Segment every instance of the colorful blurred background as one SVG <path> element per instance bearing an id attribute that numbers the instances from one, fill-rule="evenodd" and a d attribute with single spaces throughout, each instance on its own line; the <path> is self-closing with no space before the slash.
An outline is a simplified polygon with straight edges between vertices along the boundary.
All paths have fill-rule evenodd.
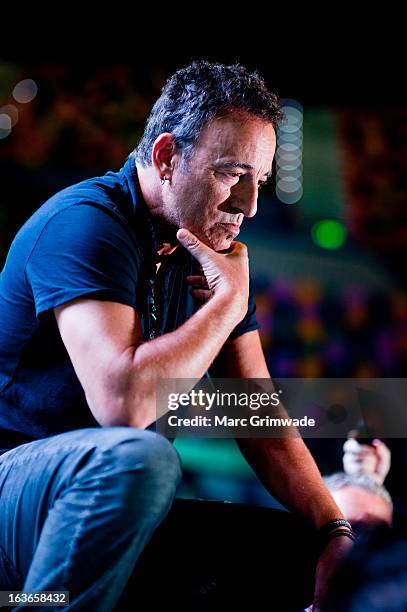
<path id="1" fill-rule="evenodd" d="M 77 62 L 61 54 L 51 57 L 0 57 L 0 269 L 13 236 L 29 215 L 56 191 L 85 178 L 120 168 L 140 137 L 151 106 L 171 73 L 197 56 L 227 63 L 237 60 L 264 75 L 270 87 L 278 90 L 288 119 L 279 131 L 274 181 L 260 192 L 258 215 L 244 224 L 241 240 L 248 243 L 262 340 L 271 374 L 280 377 L 404 377 L 407 364 L 407 290 L 404 273 L 407 238 L 407 110 L 399 86 L 392 87 L 393 72 L 378 79 L 376 70 L 362 50 L 352 58 L 342 57 L 327 74 L 319 57 L 305 54 L 296 69 L 288 58 L 275 63 L 262 53 L 182 52 L 155 60 L 126 55 L 127 61 L 99 55 L 98 60 Z M 266 493 L 240 455 L 233 440 L 182 440 L 175 442 L 184 462 L 185 476 L 180 495 L 272 505 L 277 503 Z M 401 513 L 406 509 L 405 473 L 407 457 L 405 440 L 387 441 L 393 450 L 393 467 L 386 483 Z M 307 440 L 324 474 L 341 469 L 341 440 Z"/>

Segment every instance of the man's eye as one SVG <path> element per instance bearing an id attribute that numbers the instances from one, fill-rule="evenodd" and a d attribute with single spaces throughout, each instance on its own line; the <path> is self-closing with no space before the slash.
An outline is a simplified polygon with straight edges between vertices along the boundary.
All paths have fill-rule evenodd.
<path id="1" fill-rule="evenodd" d="M 234 179 L 238 178 L 242 176 L 242 174 L 224 171 L 216 171 L 217 174 L 221 176 L 219 177 L 225 177 L 230 179 Z"/>

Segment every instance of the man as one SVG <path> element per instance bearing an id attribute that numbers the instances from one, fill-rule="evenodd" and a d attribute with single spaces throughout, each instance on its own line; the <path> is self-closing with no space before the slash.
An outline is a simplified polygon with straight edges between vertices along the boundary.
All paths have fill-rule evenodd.
<path id="1" fill-rule="evenodd" d="M 391 498 L 385 487 L 376 483 L 370 477 L 361 475 L 357 476 L 339 472 L 326 477 L 324 479 L 325 484 L 331 493 L 338 506 L 342 511 L 347 520 L 351 522 L 354 529 L 379 523 L 392 524 L 392 518 L 393 506 Z"/>
<path id="2" fill-rule="evenodd" d="M 324 478 L 324 482 L 347 520 L 351 522 L 354 530 L 360 526 L 361 530 L 380 523 L 392 526 L 393 503 L 390 495 L 383 483 L 390 469 L 391 459 L 391 452 L 382 440 L 374 439 L 371 444 L 362 444 L 354 437 L 349 437 L 344 446 L 343 466 L 345 471 L 336 473 Z"/>
<path id="3" fill-rule="evenodd" d="M 146 544 L 170 508 L 181 473 L 176 452 L 165 438 L 147 430 L 156 420 L 155 391 L 158 378 L 201 378 L 210 366 L 221 377 L 269 378 L 258 334 L 253 295 L 250 289 L 247 248 L 236 240 L 242 220 L 256 215 L 258 190 L 270 175 L 276 142 L 275 127 L 282 118 L 275 96 L 269 92 L 261 78 L 242 67 L 196 62 L 174 74 L 154 106 L 140 144 L 121 170 L 67 188 L 50 199 L 31 217 L 16 236 L 0 280 L 0 355 L 1 423 L 3 438 L 1 496 L 3 569 L 1 574 L 2 588 L 31 590 L 70 590 L 72 609 L 112 610 Z M 351 545 L 352 535 L 301 439 L 239 440 L 242 451 L 268 490 L 309 526 L 321 550 L 316 572 L 315 610 L 333 569 Z M 323 546 L 317 533 L 325 524 Z"/>
<path id="4" fill-rule="evenodd" d="M 349 439 L 345 442 L 343 461 L 344 471 L 323 478 L 338 505 L 359 535 L 359 542 L 335 576 L 326 605 L 327 612 L 335 612 L 349 609 L 366 610 L 406 610 L 406 533 L 404 525 L 396 520 L 393 526 L 393 503 L 389 493 L 383 484 L 390 470 L 391 458 L 391 451 L 382 440 L 373 439 L 370 444 L 363 444 L 351 431 Z M 345 582 L 348 588 L 342 589 Z"/>

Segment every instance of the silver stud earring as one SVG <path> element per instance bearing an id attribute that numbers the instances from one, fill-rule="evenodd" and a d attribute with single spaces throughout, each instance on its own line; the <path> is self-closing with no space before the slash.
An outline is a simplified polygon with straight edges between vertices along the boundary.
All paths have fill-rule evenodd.
<path id="1" fill-rule="evenodd" d="M 162 177 L 161 180 L 161 185 L 164 185 L 166 180 L 170 181 L 170 179 L 166 177 Z"/>

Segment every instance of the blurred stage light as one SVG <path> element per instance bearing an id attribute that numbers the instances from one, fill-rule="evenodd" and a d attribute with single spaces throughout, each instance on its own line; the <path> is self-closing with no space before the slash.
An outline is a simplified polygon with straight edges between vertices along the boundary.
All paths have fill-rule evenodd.
<path id="1" fill-rule="evenodd" d="M 5 113 L 0 113 L 0 139 L 3 139 L 7 137 L 11 132 L 12 125 L 12 121 L 9 115 Z"/>
<path id="2" fill-rule="evenodd" d="M 301 180 L 291 175 L 277 180 L 277 188 L 281 191 L 288 193 L 293 193 L 297 191 L 301 188 Z"/>
<path id="3" fill-rule="evenodd" d="M 285 142 L 280 145 L 279 146 L 279 152 L 285 152 L 293 154 L 299 153 L 301 146 L 299 143 L 289 143 Z"/>
<path id="4" fill-rule="evenodd" d="M 303 116 L 302 107 L 297 101 L 289 99 L 281 100 L 281 107 L 285 117 L 277 131 L 276 169 L 277 173 L 276 194 L 280 201 L 287 204 L 292 204 L 300 200 L 303 194 L 302 179 L 302 132 Z"/>
<path id="5" fill-rule="evenodd" d="M 283 135 L 284 134 L 290 134 L 298 132 L 301 130 L 301 124 L 293 123 L 283 123 L 279 128 Z"/>
<path id="6" fill-rule="evenodd" d="M 291 133 L 279 132 L 277 138 L 278 143 L 292 142 L 301 145 L 302 143 L 302 131 L 299 130 L 294 133 Z"/>
<path id="7" fill-rule="evenodd" d="M 11 121 L 11 127 L 14 127 L 18 121 L 18 110 L 14 105 L 10 104 L 0 107 L 0 115 L 5 114 L 9 116 Z"/>
<path id="8" fill-rule="evenodd" d="M 27 103 L 33 100 L 37 94 L 38 88 L 35 82 L 31 79 L 25 79 L 17 83 L 13 90 L 12 94 L 15 100 L 20 103 Z"/>
<path id="9" fill-rule="evenodd" d="M 302 157 L 301 152 L 299 149 L 296 154 L 291 153 L 287 153 L 281 152 L 283 153 L 276 154 L 276 161 L 278 167 L 281 163 L 289 162 L 292 163 L 302 162 Z"/>
<path id="10" fill-rule="evenodd" d="M 290 178 L 301 180 L 302 176 L 302 170 L 300 166 L 296 168 L 292 168 L 292 166 L 287 166 L 283 167 L 279 167 L 278 171 L 277 172 L 277 180 L 281 179 Z"/>
<path id="11" fill-rule="evenodd" d="M 303 191 L 302 186 L 295 191 L 290 192 L 280 189 L 277 185 L 276 190 L 276 195 L 280 201 L 286 204 L 293 204 L 299 201 L 303 195 Z"/>
<path id="12" fill-rule="evenodd" d="M 312 229 L 312 237 L 315 243 L 322 248 L 333 250 L 341 247 L 346 242 L 347 232 L 343 224 L 335 220 L 324 220 L 315 224 Z"/>
<path id="13" fill-rule="evenodd" d="M 289 115 L 296 118 L 298 121 L 302 121 L 303 113 L 303 108 L 301 104 L 297 100 L 288 98 L 284 98 L 281 102 L 283 107 L 284 107 L 284 111 L 285 115 Z"/>
<path id="14" fill-rule="evenodd" d="M 302 160 L 300 159 L 296 160 L 286 162 L 288 161 L 281 160 L 281 161 L 278 167 L 280 172 L 281 171 L 290 171 L 294 172 L 298 169 L 302 169 Z"/>

